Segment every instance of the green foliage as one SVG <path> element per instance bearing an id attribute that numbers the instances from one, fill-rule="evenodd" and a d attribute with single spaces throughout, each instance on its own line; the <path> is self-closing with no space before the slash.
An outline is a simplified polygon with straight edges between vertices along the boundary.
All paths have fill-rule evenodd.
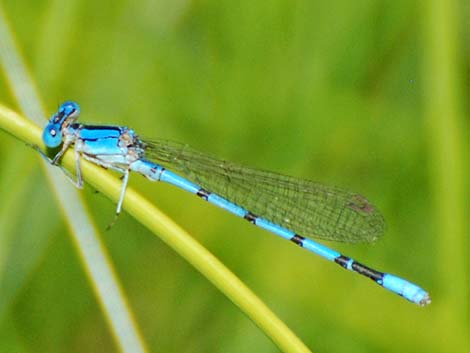
<path id="1" fill-rule="evenodd" d="M 26 2 L 7 0 L 1 3 L 49 113 L 53 113 L 61 101 L 72 98 L 82 105 L 82 122 L 129 125 L 145 136 L 175 139 L 228 159 L 263 168 L 342 186 L 362 193 L 381 207 L 388 224 L 387 235 L 373 246 L 334 244 L 339 250 L 381 270 L 392 272 L 419 283 L 432 294 L 433 304 L 421 309 L 365 281 L 174 188 L 133 176 L 130 183 L 196 237 L 257 293 L 314 352 L 465 352 L 469 328 L 468 313 L 468 182 L 464 175 L 468 153 L 468 132 L 463 113 L 470 110 L 460 87 L 468 87 L 468 49 L 457 38 L 462 17 L 453 18 L 452 2 L 430 3 L 422 7 L 410 2 L 222 1 L 44 1 Z M 34 151 L 1 132 L 0 196 L 0 352 L 114 352 L 116 347 L 62 220 L 62 214 L 39 170 Z M 150 352 L 275 352 L 278 348 L 205 278 L 127 214 L 103 236 Z M 115 205 L 88 186 L 84 192 L 90 211 L 103 230 L 113 218 Z M 1 103 L 16 106 L 3 73 L 0 77 Z"/>

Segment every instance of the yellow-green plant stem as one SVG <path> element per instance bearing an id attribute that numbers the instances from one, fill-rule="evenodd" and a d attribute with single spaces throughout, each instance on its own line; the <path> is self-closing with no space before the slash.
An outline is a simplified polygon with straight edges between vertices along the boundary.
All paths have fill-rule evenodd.
<path id="1" fill-rule="evenodd" d="M 52 191 L 56 193 L 65 193 L 56 197 L 62 211 L 81 261 L 102 311 L 117 345 L 122 353 L 144 353 L 148 351 L 136 323 L 124 292 L 121 287 L 118 277 L 115 273 L 112 263 L 106 249 L 103 245 L 96 228 L 80 198 L 76 189 L 55 170 L 48 170 L 50 182 L 54 184 Z M 38 131 L 37 127 L 14 112 L 5 108 L 0 105 L 0 120 L 4 117 L 19 123 L 16 128 L 27 129 L 28 133 L 35 135 Z"/>
<path id="2" fill-rule="evenodd" d="M 284 352 L 311 352 L 281 320 L 253 293 L 213 255 L 151 203 L 131 188 L 128 187 L 123 207 L 126 211 L 160 238 L 197 269 L 236 305 Z M 0 128 L 27 143 L 42 146 L 41 135 L 41 130 L 33 124 L 0 104 Z M 121 181 L 100 168 L 84 161 L 82 169 L 85 180 L 96 189 L 111 199 L 117 201 L 121 187 Z M 75 164 L 73 154 L 69 152 L 63 157 L 63 165 L 70 170 L 73 170 Z"/>

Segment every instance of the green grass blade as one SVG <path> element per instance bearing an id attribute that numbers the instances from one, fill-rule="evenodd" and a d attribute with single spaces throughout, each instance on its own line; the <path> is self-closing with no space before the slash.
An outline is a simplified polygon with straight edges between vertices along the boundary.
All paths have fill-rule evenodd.
<path id="1" fill-rule="evenodd" d="M 468 299 L 469 289 L 468 266 L 468 216 L 465 212 L 467 193 L 464 186 L 468 179 L 465 169 L 466 151 L 468 151 L 463 134 L 464 124 L 462 102 L 464 98 L 462 77 L 461 73 L 465 72 L 464 66 L 460 59 L 464 50 L 460 45 L 460 20 L 459 5 L 457 1 L 429 1 L 425 9 L 425 41 L 424 64 L 426 81 L 426 110 L 428 121 L 430 176 L 435 196 L 434 203 L 434 212 L 438 229 L 438 250 L 437 263 L 446 265 L 436 267 L 441 287 L 441 302 L 446 301 L 450 304 L 441 309 L 440 334 L 447 338 L 446 351 L 468 351 Z"/>
<path id="2" fill-rule="evenodd" d="M 59 202 L 80 255 L 83 265 L 87 272 L 93 288 L 109 324 L 118 345 L 123 352 L 145 352 L 146 348 L 140 333 L 134 321 L 133 316 L 107 253 L 101 242 L 97 231 L 86 209 L 80 200 L 77 190 L 64 179 L 60 172 L 54 170 L 44 162 L 46 173 L 56 197 Z M 17 99 L 20 106 L 26 114 L 40 124 L 44 122 L 44 115 L 37 92 L 22 60 L 8 25 L 5 14 L 0 6 L 0 60 L 13 92 Z M 2 115 L 17 121 L 22 120 L 11 111 L 2 108 Z M 35 129 L 36 137 L 40 136 L 37 129 L 29 125 L 30 133 Z M 28 128 L 28 123 L 23 120 L 22 128 Z"/>

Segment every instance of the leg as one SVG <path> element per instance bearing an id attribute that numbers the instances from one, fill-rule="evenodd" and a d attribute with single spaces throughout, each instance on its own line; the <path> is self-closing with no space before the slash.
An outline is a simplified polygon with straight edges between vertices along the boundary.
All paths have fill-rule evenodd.
<path id="1" fill-rule="evenodd" d="M 80 153 L 75 147 L 75 153 L 76 171 L 76 180 L 74 183 L 79 189 L 83 188 L 83 180 L 81 171 L 80 158 Z"/>
<path id="2" fill-rule="evenodd" d="M 129 176 L 130 173 L 128 169 L 124 171 L 122 182 L 122 187 L 119 200 L 117 205 L 116 214 L 117 215 L 119 215 L 121 211 L 124 198 L 127 187 Z"/>
<path id="3" fill-rule="evenodd" d="M 83 187 L 83 181 L 81 176 L 80 163 L 80 153 L 76 150 L 76 164 L 78 172 L 76 178 L 66 169 L 62 165 L 58 164 L 61 158 L 70 145 L 64 143 L 62 149 L 55 155 L 53 159 L 52 159 L 42 151 L 39 147 L 35 145 L 30 145 L 50 164 L 59 167 L 63 172 L 66 176 L 76 187 L 81 188 Z"/>
<path id="4" fill-rule="evenodd" d="M 126 191 L 129 178 L 130 171 L 131 170 L 127 169 L 122 171 L 123 172 L 122 185 L 121 191 L 116 210 L 116 212 L 114 220 L 106 227 L 106 230 L 109 230 L 116 222 L 121 211 Z"/>

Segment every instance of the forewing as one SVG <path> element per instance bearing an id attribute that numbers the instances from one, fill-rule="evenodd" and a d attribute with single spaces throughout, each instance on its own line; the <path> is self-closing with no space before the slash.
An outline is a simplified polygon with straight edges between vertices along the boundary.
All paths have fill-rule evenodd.
<path id="1" fill-rule="evenodd" d="M 146 157 L 183 176 L 207 190 L 217 194 L 259 216 L 293 231 L 303 236 L 346 242 L 372 242 L 384 233 L 384 220 L 377 208 L 361 195 L 337 188 L 310 181 L 265 171 L 253 169 L 220 159 L 198 151 L 186 145 L 165 140 L 157 140 L 145 143 Z"/>

